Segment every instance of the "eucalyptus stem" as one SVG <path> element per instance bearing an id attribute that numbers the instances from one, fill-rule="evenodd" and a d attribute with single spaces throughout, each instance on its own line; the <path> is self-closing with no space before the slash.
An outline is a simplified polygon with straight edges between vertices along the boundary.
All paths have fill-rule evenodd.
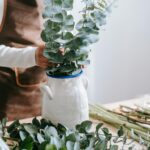
<path id="1" fill-rule="evenodd" d="M 19 142 L 19 139 L 15 138 L 7 137 L 3 136 L 4 141 L 5 140 L 9 140 L 12 141 Z"/>
<path id="2" fill-rule="evenodd" d="M 103 121 L 111 125 L 116 128 L 119 128 L 119 126 L 123 126 L 126 131 L 129 135 L 131 137 L 138 142 L 141 140 L 142 139 L 144 141 L 144 145 L 148 145 L 149 142 L 150 144 L 150 128 L 148 127 L 141 126 L 140 124 L 137 124 L 135 120 L 130 120 L 133 122 L 129 122 L 129 120 L 128 116 L 122 115 L 107 109 L 100 105 L 90 105 L 90 117 L 91 117 L 98 120 Z M 132 132 L 133 129 L 133 133 Z M 134 135 L 132 134 L 134 133 Z M 141 137 L 141 139 L 139 138 Z"/>
<path id="3" fill-rule="evenodd" d="M 146 115 L 144 116 L 150 117 L 150 113 L 146 112 L 143 111 L 145 110 L 140 110 L 140 108 L 144 109 L 140 106 L 138 106 L 138 109 L 131 108 L 127 106 L 120 105 L 120 107 L 121 111 L 125 112 L 127 112 L 122 109 L 125 108 L 131 111 L 131 112 L 135 112 L 140 115 Z"/>
<path id="4" fill-rule="evenodd" d="M 150 121 L 146 121 L 145 119 L 138 119 L 140 118 L 137 119 L 129 116 L 128 114 L 126 115 L 122 113 L 109 110 L 108 111 L 116 114 L 127 118 L 128 121 L 131 121 L 139 123 L 146 124 L 150 125 Z"/>
<path id="5" fill-rule="evenodd" d="M 83 26 L 83 27 L 87 27 L 85 25 L 87 24 L 85 24 L 87 20 L 87 3 L 86 3 L 84 16 L 83 19 L 84 17 Z"/>
<path id="6" fill-rule="evenodd" d="M 147 128 L 138 126 L 135 122 L 134 124 L 127 121 L 127 118 L 119 115 L 113 114 L 115 113 L 110 113 L 108 110 L 103 107 L 99 105 L 97 105 L 99 106 L 95 105 L 91 107 L 91 106 L 90 104 L 91 109 L 92 107 L 94 108 L 90 110 L 92 111 L 93 109 L 93 112 L 97 112 L 99 116 L 100 115 L 103 119 L 107 119 L 108 122 L 112 122 L 123 125 L 125 124 L 130 127 L 134 127 L 135 128 L 143 131 L 147 130 Z M 103 117 L 105 116 L 106 118 Z"/>
<path id="7" fill-rule="evenodd" d="M 137 107 L 141 108 L 143 112 L 149 115 L 150 115 L 150 108 L 145 108 L 136 104 Z"/>

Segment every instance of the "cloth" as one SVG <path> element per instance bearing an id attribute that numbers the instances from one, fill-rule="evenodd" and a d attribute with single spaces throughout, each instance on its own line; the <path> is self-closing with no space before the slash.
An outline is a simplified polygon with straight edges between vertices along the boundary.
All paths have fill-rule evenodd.
<path id="1" fill-rule="evenodd" d="M 7 67 L 31 67 L 36 65 L 35 58 L 35 53 L 36 47 L 32 47 L 20 48 L 11 48 L 7 46 L 4 45 L 0 45 L 0 66 Z"/>
<path id="2" fill-rule="evenodd" d="M 41 32 L 43 28 L 43 20 L 42 16 L 43 8 L 43 0 L 7 0 L 7 7 L 5 20 L 2 31 L 0 33 L 0 44 L 4 44 L 8 46 L 15 47 L 19 48 L 19 47 L 33 46 L 38 45 L 42 43 L 41 36 Z"/>
<path id="3" fill-rule="evenodd" d="M 7 0 L 1 0 L 0 3 L 0 31 L 1 31 L 4 23 L 6 12 L 7 4 Z"/>
<path id="4" fill-rule="evenodd" d="M 13 68 L 9 68 L 3 67 L 6 62 L 8 67 L 13 67 L 17 64 L 17 67 L 27 67 L 31 66 L 35 64 L 35 57 L 33 60 L 33 53 L 32 48 L 24 48 L 28 46 L 33 46 L 35 47 L 42 43 L 40 36 L 43 26 L 42 12 L 43 10 L 43 0 L 7 0 L 6 18 L 5 16 L 4 21 L 3 27 L 0 33 L 0 46 L 2 51 L 0 53 L 2 55 L 9 55 L 4 58 L 7 60 L 1 60 L 0 66 L 0 118 L 6 117 L 10 120 L 25 118 L 40 115 L 41 113 L 41 102 L 42 94 L 39 87 L 40 83 L 46 80 L 45 71 L 37 66 L 28 68 L 21 68 L 17 69 L 17 74 L 18 78 L 16 78 L 16 72 Z M 11 56 L 11 50 L 16 52 L 16 59 L 15 56 Z M 9 46 L 4 48 L 2 45 Z M 36 87 L 31 85 L 36 84 Z M 18 65 L 18 60 L 20 62 Z M 20 56 L 23 55 L 23 58 Z"/>
<path id="5" fill-rule="evenodd" d="M 3 18 L 4 12 L 4 0 L 1 0 L 0 3 L 0 26 L 1 26 Z"/>

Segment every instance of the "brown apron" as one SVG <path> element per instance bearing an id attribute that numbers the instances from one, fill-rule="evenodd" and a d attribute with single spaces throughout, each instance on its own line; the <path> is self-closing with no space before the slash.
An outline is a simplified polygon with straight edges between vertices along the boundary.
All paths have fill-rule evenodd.
<path id="1" fill-rule="evenodd" d="M 24 69 L 19 69 L 19 80 L 20 84 L 26 86 L 20 87 L 16 82 L 16 75 L 13 68 L 8 68 L 0 67 L 0 118 L 7 116 L 9 120 L 25 118 L 40 115 L 41 109 L 41 99 L 42 95 L 40 91 L 39 86 L 32 86 L 33 84 L 37 84 L 44 81 L 46 77 L 43 70 L 36 66 L 35 67 Z M 43 0 L 7 0 L 7 7 L 5 20 L 3 28 L 0 34 L 0 43 L 5 45 L 18 48 L 18 47 L 35 46 L 40 45 L 42 41 L 41 40 L 40 35 L 42 28 L 43 23 L 42 16 L 43 4 Z"/>

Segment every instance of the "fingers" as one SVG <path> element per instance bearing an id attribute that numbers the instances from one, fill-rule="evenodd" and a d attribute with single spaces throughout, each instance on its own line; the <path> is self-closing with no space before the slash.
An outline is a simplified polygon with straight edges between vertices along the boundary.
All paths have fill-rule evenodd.
<path id="1" fill-rule="evenodd" d="M 82 70 L 83 69 L 85 68 L 85 65 L 82 65 L 80 66 Z"/>
<path id="2" fill-rule="evenodd" d="M 39 55 L 43 56 L 44 58 L 43 54 L 44 48 L 45 50 L 45 45 L 41 45 L 38 47 L 38 51 Z"/>
<path id="3" fill-rule="evenodd" d="M 60 48 L 59 51 L 62 55 L 65 55 L 65 49 L 64 48 Z"/>
<path id="4" fill-rule="evenodd" d="M 38 65 L 41 67 L 45 69 L 49 67 L 53 67 L 57 65 L 53 63 L 48 61 L 43 61 Z"/>

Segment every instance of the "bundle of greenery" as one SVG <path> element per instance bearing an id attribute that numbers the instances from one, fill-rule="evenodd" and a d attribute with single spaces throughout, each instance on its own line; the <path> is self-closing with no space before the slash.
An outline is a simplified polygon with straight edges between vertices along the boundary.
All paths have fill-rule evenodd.
<path id="1" fill-rule="evenodd" d="M 46 48 L 44 52 L 44 56 L 48 58 L 50 62 L 56 63 L 53 67 L 47 68 L 47 74 L 55 76 L 64 76 L 72 75 L 80 73 L 83 65 L 87 65 L 90 63 L 89 56 L 89 52 L 91 51 L 89 46 L 94 43 L 98 41 L 99 37 L 99 32 L 102 26 L 106 24 L 106 17 L 113 3 L 109 3 L 105 0 L 82 0 L 83 5 L 83 9 L 79 12 L 82 16 L 80 20 L 76 23 L 72 14 L 73 4 L 74 4 L 73 0 L 45 0 L 45 10 L 42 16 L 45 18 L 44 29 L 41 35 L 42 39 L 46 44 Z M 62 56 L 59 50 L 60 48 L 64 48 L 65 50 Z"/>
<path id="2" fill-rule="evenodd" d="M 92 128 L 92 122 L 90 121 L 85 121 L 80 124 L 76 125 L 76 129 L 72 130 L 69 129 L 61 124 L 55 125 L 51 122 L 47 120 L 43 119 L 39 120 L 35 118 L 34 118 L 31 123 L 20 123 L 18 120 L 13 122 L 10 126 L 6 126 L 6 119 L 3 119 L 0 123 L 0 130 L 1 136 L 0 136 L 7 144 L 11 150 L 119 150 L 119 148 L 117 144 L 119 142 L 121 146 L 121 147 L 126 146 L 128 146 L 129 150 L 132 150 L 132 144 L 130 141 L 128 144 L 126 135 L 124 135 L 124 131 L 123 127 L 120 127 L 117 132 L 116 135 L 112 135 L 107 127 L 103 127 L 103 123 L 99 123 L 96 127 L 97 128 Z"/>

